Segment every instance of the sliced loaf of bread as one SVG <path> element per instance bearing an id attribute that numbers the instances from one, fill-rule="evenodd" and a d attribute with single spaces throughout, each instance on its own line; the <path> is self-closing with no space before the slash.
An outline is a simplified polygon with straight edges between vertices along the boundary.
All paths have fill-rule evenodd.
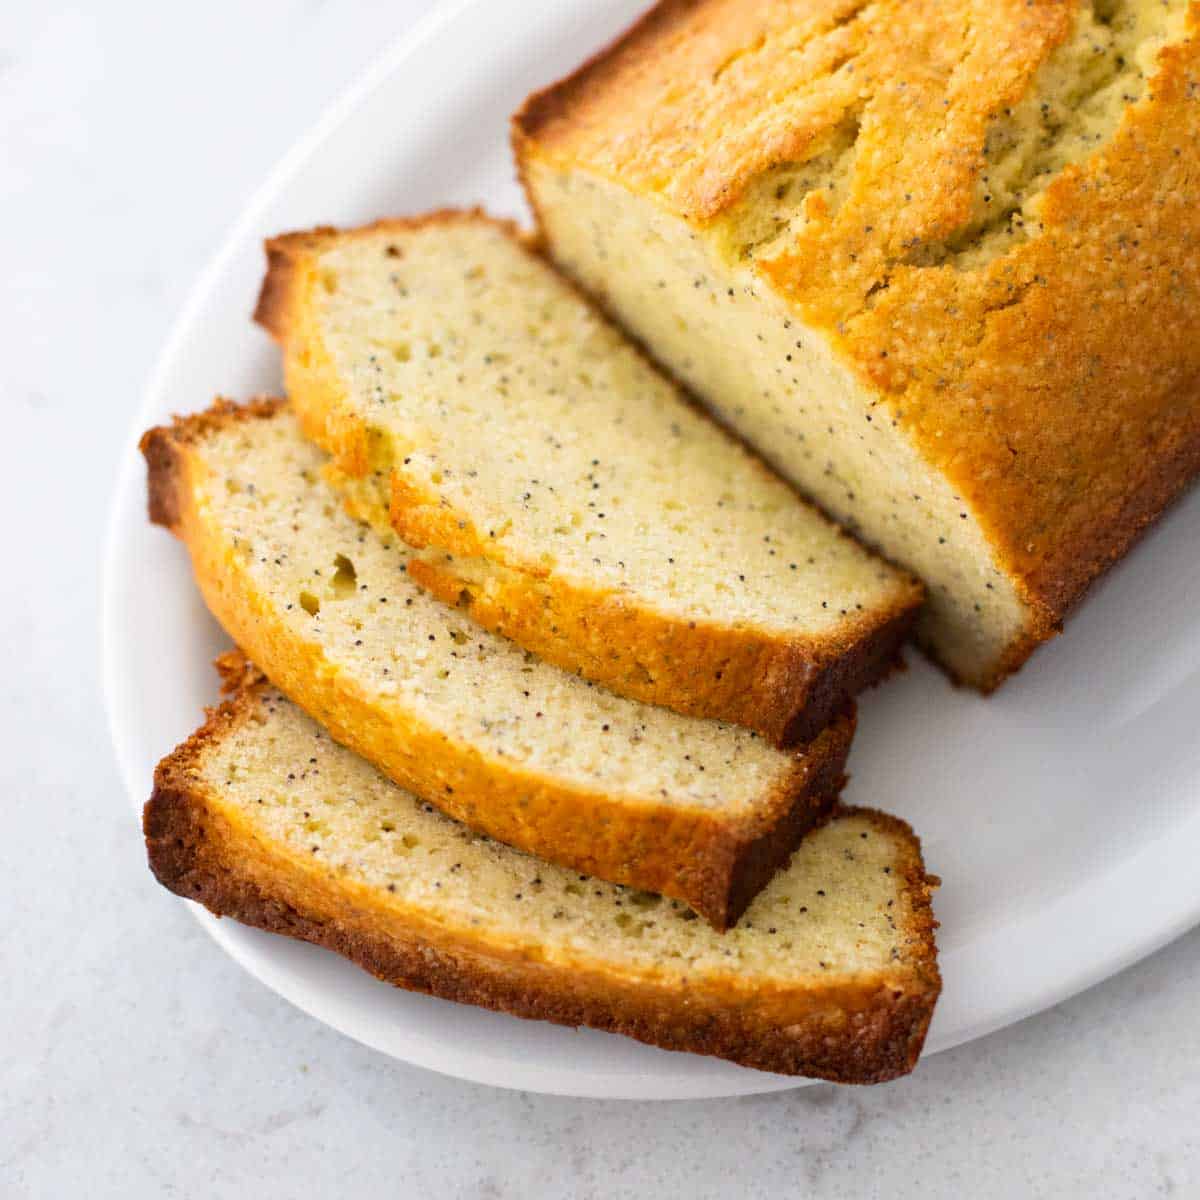
<path id="1" fill-rule="evenodd" d="M 471 831 L 383 778 L 243 664 L 239 689 L 191 739 L 160 764 L 143 822 L 151 867 L 162 885 L 220 915 L 327 947 L 393 985 L 523 1016 L 618 1032 L 661 1047 L 715 1055 L 761 1069 L 854 1083 L 883 1081 L 911 1070 L 919 1054 L 940 987 L 927 877 L 916 838 L 904 823 L 865 809 L 844 809 L 810 838 L 755 902 L 737 930 L 717 935 L 677 902 L 611 885 L 537 860 Z"/>
<path id="2" fill-rule="evenodd" d="M 241 407 L 220 403 L 208 413 L 150 431 L 145 437 L 152 519 L 170 527 L 188 545 L 197 582 L 210 608 L 229 634 L 292 699 L 389 776 L 458 819 L 515 846 L 600 877 L 680 898 L 720 929 L 732 923 L 810 828 L 826 817 L 839 790 L 855 721 L 845 713 L 803 750 L 783 752 L 749 730 L 631 701 L 542 661 L 416 586 L 405 571 L 408 551 L 389 530 L 384 536 L 352 518 L 320 475 L 327 456 L 304 437 L 295 418 L 279 400 Z"/>
<path id="3" fill-rule="evenodd" d="M 1051 636 L 1083 593 L 1200 470 L 1200 102 L 1200 0 L 1005 0 L 804 0 L 661 0 L 627 34 L 560 83 L 530 98 L 513 123 L 518 166 L 552 259 L 776 468 L 864 540 L 920 576 L 930 591 L 917 636 L 957 679 L 990 690 Z"/>
<path id="4" fill-rule="evenodd" d="M 283 345 L 289 395 L 308 430 L 350 475 L 372 484 L 401 538 L 420 551 L 409 562 L 414 579 L 545 659 L 639 700 L 746 725 L 782 744 L 809 738 L 828 722 L 850 696 L 889 668 L 923 594 L 917 582 L 857 546 L 706 417 L 508 226 L 477 213 L 442 213 L 343 232 L 323 230 L 274 238 L 257 317 Z"/>

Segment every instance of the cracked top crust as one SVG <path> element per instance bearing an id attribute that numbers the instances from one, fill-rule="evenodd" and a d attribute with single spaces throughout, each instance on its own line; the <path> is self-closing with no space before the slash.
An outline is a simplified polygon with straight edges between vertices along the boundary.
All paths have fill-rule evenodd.
<path id="1" fill-rule="evenodd" d="M 523 151 L 566 167 L 579 165 L 654 199 L 710 238 L 720 254 L 784 296 L 809 326 L 822 332 L 971 507 L 1031 605 L 1053 623 L 1196 468 L 1200 453 L 1200 97 L 1200 1 L 1168 0 L 668 0 L 574 77 L 532 98 L 517 118 L 516 138 Z"/>

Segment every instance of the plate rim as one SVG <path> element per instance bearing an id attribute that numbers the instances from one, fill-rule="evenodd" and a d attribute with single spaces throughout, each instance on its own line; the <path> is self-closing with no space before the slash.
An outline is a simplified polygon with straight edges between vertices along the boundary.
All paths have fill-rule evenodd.
<path id="1" fill-rule="evenodd" d="M 101 678 L 108 728 L 122 783 L 139 817 L 144 803 L 144 767 L 123 724 L 116 697 L 122 669 L 115 566 L 126 531 L 125 517 L 131 492 L 140 492 L 137 438 L 149 422 L 159 419 L 170 368 L 209 300 L 265 211 L 280 197 L 301 167 L 410 57 L 488 0 L 443 0 L 387 44 L 278 159 L 227 230 L 189 290 L 158 353 L 131 423 L 109 498 L 100 583 L 99 628 Z M 584 1075 L 576 1086 L 556 1085 L 537 1077 L 541 1066 L 505 1065 L 505 1077 L 458 1060 L 447 1067 L 444 1054 L 400 1056 L 364 1031 L 332 1015 L 319 999 L 281 981 L 269 958 L 251 947 L 240 925 L 220 920 L 192 901 L 184 903 L 219 946 L 255 979 L 310 1016 L 383 1054 L 448 1076 L 504 1088 L 575 1097 L 634 1099 L 696 1099 L 757 1094 L 794 1089 L 817 1081 L 773 1075 L 720 1062 L 720 1076 L 658 1076 L 651 1065 L 638 1090 L 628 1088 L 632 1075 L 622 1075 L 615 1087 L 602 1076 Z M 1189 898 L 1145 910 L 1156 919 L 1135 922 L 1106 954 L 1077 955 L 1073 969 L 1059 974 L 1050 986 L 1029 988 L 979 1021 L 941 1032 L 936 1014 L 925 1057 L 975 1040 L 1048 1009 L 1127 969 L 1200 923 L 1200 877 Z M 1007 922 L 954 952 L 966 956 L 984 940 L 1019 940 L 1020 929 L 1041 923 L 1049 909 L 1067 907 L 1095 888 L 1095 875 L 1089 884 Z M 1104 879 L 1125 871 L 1165 839 L 1159 838 L 1112 866 Z"/>

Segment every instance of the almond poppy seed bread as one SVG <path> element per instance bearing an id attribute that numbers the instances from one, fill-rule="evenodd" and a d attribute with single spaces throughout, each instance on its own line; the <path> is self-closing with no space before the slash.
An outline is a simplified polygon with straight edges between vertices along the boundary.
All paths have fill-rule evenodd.
<path id="1" fill-rule="evenodd" d="M 806 748 L 783 752 L 749 730 L 630 701 L 540 660 L 417 587 L 405 572 L 410 553 L 389 530 L 383 535 L 351 517 L 321 475 L 328 457 L 304 437 L 293 414 L 278 400 L 239 407 L 227 403 L 145 435 L 152 516 L 186 542 L 201 593 L 228 633 L 296 703 L 394 779 L 452 815 L 506 842 L 607 879 L 679 897 L 720 929 L 734 922 L 807 831 L 827 816 L 840 788 L 855 719 L 841 715 Z"/>
<path id="2" fill-rule="evenodd" d="M 920 586 L 849 539 L 700 412 L 507 225 L 474 213 L 443 213 L 343 232 L 324 230 L 273 238 L 258 316 L 283 346 L 289 397 L 309 432 L 349 475 L 375 485 L 400 537 L 417 549 L 409 568 L 417 581 L 542 657 L 636 699 L 746 725 L 783 744 L 809 739 L 857 692 L 889 669 L 921 599 Z"/>
<path id="3" fill-rule="evenodd" d="M 467 829 L 391 783 L 328 734 L 245 666 L 237 692 L 196 735 L 160 764 L 144 821 L 150 865 L 163 886 L 224 916 L 332 949 L 392 985 L 523 1016 L 617 1032 L 666 1048 L 716 1055 L 765 1070 L 857 1083 L 884 1081 L 913 1069 L 940 989 L 927 877 L 916 838 L 903 823 L 867 810 L 845 809 L 811 837 L 754 903 L 740 928 L 717 935 L 678 902 L 608 884 L 528 856 Z"/>
<path id="4" fill-rule="evenodd" d="M 1055 631 L 1086 589 L 1197 472 L 1200 449 L 1200 2 L 1165 0 L 664 0 L 621 39 L 566 80 L 531 98 L 513 122 L 518 165 L 550 255 L 719 416 L 833 516 L 926 583 L 929 595 L 917 636 L 958 680 L 991 689 Z"/>

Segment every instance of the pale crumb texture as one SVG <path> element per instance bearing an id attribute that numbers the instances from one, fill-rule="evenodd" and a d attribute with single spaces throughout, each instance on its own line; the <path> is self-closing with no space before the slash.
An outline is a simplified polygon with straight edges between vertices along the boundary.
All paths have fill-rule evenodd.
<path id="1" fill-rule="evenodd" d="M 406 574 L 407 546 L 353 519 L 321 475 L 327 456 L 304 438 L 293 414 L 282 409 L 268 418 L 232 422 L 193 447 L 205 471 L 198 484 L 199 508 L 207 533 L 241 562 L 249 588 L 261 595 L 295 641 L 314 647 L 329 670 L 370 699 L 378 711 L 401 713 L 499 764 L 528 769 L 568 787 L 648 799 L 664 807 L 701 808 L 733 814 L 749 810 L 789 779 L 797 760 L 748 730 L 622 699 L 591 683 L 542 662 L 507 639 L 488 632 L 417 587 Z"/>
<path id="2" fill-rule="evenodd" d="M 817 983 L 904 968 L 911 954 L 904 930 L 913 927 L 902 867 L 910 850 L 899 835 L 851 814 L 813 833 L 752 904 L 738 927 L 719 935 L 680 902 L 592 879 L 526 855 L 469 830 L 383 778 L 362 759 L 332 741 L 323 730 L 278 693 L 267 689 L 256 703 L 255 719 L 241 722 L 205 748 L 195 770 L 211 804 L 231 810 L 251 826 L 260 845 L 276 847 L 348 885 L 369 888 L 374 902 L 424 918 L 446 931 L 480 935 L 554 965 L 588 959 L 618 970 L 679 984 L 734 972 L 745 982 L 787 983 L 811 977 Z M 914 937 L 913 953 L 925 952 Z"/>
<path id="3" fill-rule="evenodd" d="M 996 661 L 1024 628 L 1024 610 L 1009 580 L 994 563 L 985 541 L 959 495 L 914 452 L 897 430 L 898 418 L 873 405 L 852 376 L 820 340 L 742 264 L 717 265 L 700 237 L 647 200 L 585 173 L 552 172 L 535 164 L 527 173 L 541 200 L 543 218 L 562 266 L 597 289 L 666 364 L 708 397 L 715 414 L 761 449 L 770 464 L 795 480 L 852 531 L 910 568 L 925 582 L 929 593 L 916 627 L 956 671 L 969 678 L 981 665 Z"/>
<path id="4" fill-rule="evenodd" d="M 1200 71 L 1195 36 L 1200 6 L 1187 0 L 805 0 L 706 0 L 692 5 L 665 4 L 595 65 L 531 100 L 515 122 L 520 168 L 552 256 L 768 461 L 863 539 L 920 576 L 930 591 L 918 635 L 958 678 L 989 688 L 1014 669 L 1185 477 L 1200 423 L 1195 382 L 1200 366 L 1193 316 L 1200 302 L 1199 211 L 1194 165 L 1200 152 Z"/>
<path id="5" fill-rule="evenodd" d="M 316 319 L 337 377 L 347 383 L 347 407 L 367 423 L 375 452 L 409 484 L 464 521 L 483 544 L 483 558 L 611 595 L 673 617 L 817 638 L 870 616 L 912 605 L 912 582 L 847 538 L 681 397 L 675 388 L 543 262 L 501 227 L 483 220 L 460 220 L 354 234 L 320 253 Z"/>

